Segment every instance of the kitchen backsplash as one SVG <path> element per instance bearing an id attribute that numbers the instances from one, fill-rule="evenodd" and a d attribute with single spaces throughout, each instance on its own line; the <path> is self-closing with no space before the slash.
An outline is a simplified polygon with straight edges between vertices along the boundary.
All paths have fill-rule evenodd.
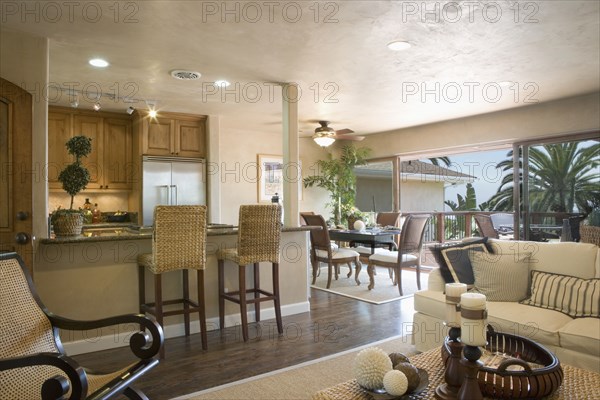
<path id="1" fill-rule="evenodd" d="M 98 208 L 101 212 L 107 212 L 128 211 L 128 193 L 81 193 L 74 197 L 74 203 L 73 208 L 82 208 L 87 198 L 88 198 L 93 207 L 97 202 Z M 61 192 L 50 192 L 49 197 L 49 212 L 51 213 L 59 207 L 68 209 L 70 204 L 70 197 L 68 194 Z"/>

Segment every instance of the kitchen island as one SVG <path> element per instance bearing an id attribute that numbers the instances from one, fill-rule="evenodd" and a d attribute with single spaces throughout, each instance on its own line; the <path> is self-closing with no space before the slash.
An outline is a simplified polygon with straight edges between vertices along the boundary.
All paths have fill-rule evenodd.
<path id="1" fill-rule="evenodd" d="M 122 314 L 139 312 L 137 255 L 152 252 L 151 231 L 124 227 L 104 227 L 88 229 L 83 235 L 72 237 L 41 239 L 38 246 L 34 274 L 34 281 L 40 297 L 49 310 L 56 314 L 73 319 L 96 319 Z M 309 270 L 308 235 L 309 227 L 283 227 L 281 238 L 280 277 L 281 305 L 285 331 L 285 316 L 309 311 L 309 293 L 308 276 Z M 232 226 L 214 226 L 207 229 L 205 284 L 205 293 L 207 324 L 209 332 L 218 328 L 218 294 L 216 253 L 219 249 L 235 247 L 237 243 L 237 228 Z M 68 353 L 76 354 L 126 345 L 126 341 L 134 327 L 127 326 L 82 333 L 62 332 L 61 336 Z M 180 298 L 182 283 L 181 272 L 173 271 L 163 275 L 163 299 Z M 167 338 L 184 335 L 182 315 L 165 318 L 165 334 Z M 240 318 L 238 305 L 226 303 L 226 326 L 239 325 Z M 238 270 L 227 262 L 228 269 L 225 275 L 226 288 L 237 289 Z M 145 283 L 148 300 L 152 301 L 154 290 L 152 274 L 147 273 Z M 274 310 L 267 303 L 261 307 L 261 320 L 274 319 Z M 261 277 L 264 284 L 271 280 L 271 272 L 267 264 L 261 264 Z M 192 334 L 200 331 L 196 316 L 192 315 Z M 196 293 L 195 279 L 190 278 L 190 294 Z M 254 321 L 254 309 L 249 307 L 249 321 Z M 252 286 L 250 273 L 247 285 Z"/>

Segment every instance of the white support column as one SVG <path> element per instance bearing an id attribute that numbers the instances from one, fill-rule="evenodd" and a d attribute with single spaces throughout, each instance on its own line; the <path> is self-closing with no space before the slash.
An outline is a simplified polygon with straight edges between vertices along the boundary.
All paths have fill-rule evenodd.
<path id="1" fill-rule="evenodd" d="M 283 201 L 284 225 L 292 227 L 299 227 L 299 186 L 302 179 L 299 160 L 298 106 L 299 98 L 297 83 L 285 83 L 282 87 L 282 100 L 283 108 L 282 113 L 283 135 L 283 161 L 284 165 L 283 174 Z"/>
<path id="2" fill-rule="evenodd" d="M 206 222 L 213 223 L 221 223 L 221 193 L 220 168 L 220 115 L 209 115 L 207 124 L 208 144 L 208 158 L 206 164 L 207 196 L 208 210 L 209 218 Z"/>

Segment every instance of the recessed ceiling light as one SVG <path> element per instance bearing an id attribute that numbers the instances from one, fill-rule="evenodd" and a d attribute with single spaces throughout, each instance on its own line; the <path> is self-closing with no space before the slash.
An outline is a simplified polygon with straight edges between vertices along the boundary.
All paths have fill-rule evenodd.
<path id="1" fill-rule="evenodd" d="M 108 66 L 110 64 L 105 60 L 101 59 L 97 58 L 98 59 L 93 59 L 89 60 L 89 64 L 93 66 L 103 68 Z"/>
<path id="2" fill-rule="evenodd" d="M 226 80 L 218 80 L 214 82 L 215 85 L 219 87 L 228 87 L 230 84 L 231 83 Z"/>
<path id="3" fill-rule="evenodd" d="M 410 43 L 406 41 L 393 41 L 389 43 L 388 42 L 387 47 L 391 50 L 396 51 L 400 51 L 408 49 L 412 46 L 411 45 Z"/>

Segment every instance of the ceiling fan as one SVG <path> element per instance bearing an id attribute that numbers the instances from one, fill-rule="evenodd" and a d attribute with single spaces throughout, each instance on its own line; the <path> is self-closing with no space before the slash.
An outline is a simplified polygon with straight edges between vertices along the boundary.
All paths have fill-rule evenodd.
<path id="1" fill-rule="evenodd" d="M 345 140 L 360 141 L 364 139 L 364 136 L 356 136 L 350 135 L 355 132 L 350 129 L 335 130 L 328 126 L 330 121 L 317 121 L 321 126 L 316 128 L 312 137 L 315 142 L 322 147 L 326 147 L 332 144 L 336 140 Z"/>

